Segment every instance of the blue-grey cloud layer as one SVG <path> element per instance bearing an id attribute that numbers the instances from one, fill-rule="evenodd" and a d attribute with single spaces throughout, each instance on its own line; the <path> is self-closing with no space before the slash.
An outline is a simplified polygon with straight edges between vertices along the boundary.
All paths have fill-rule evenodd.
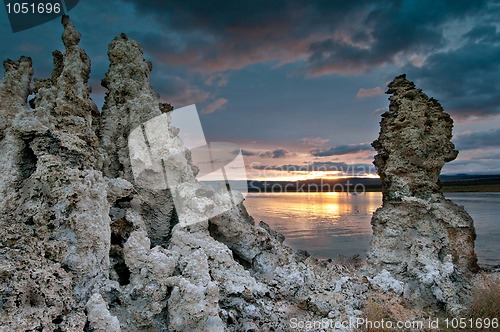
<path id="1" fill-rule="evenodd" d="M 295 154 L 285 149 L 279 148 L 281 149 L 270 150 L 258 151 L 254 151 L 243 149 L 242 148 L 241 152 L 243 156 L 258 156 L 262 158 L 275 158 L 273 159 L 285 158 L 295 156 Z M 234 154 L 237 154 L 241 151 L 234 151 Z"/>
<path id="2" fill-rule="evenodd" d="M 102 103 L 105 90 L 99 84 L 108 66 L 106 47 L 112 38 L 124 32 L 144 46 L 145 57 L 153 62 L 152 84 L 164 100 L 180 107 L 195 102 L 199 109 L 207 138 L 211 141 L 263 142 L 266 150 L 244 147 L 247 155 L 275 159 L 290 157 L 295 145 L 302 144 L 304 137 L 320 137 L 330 144 L 311 151 L 311 158 L 325 160 L 371 150 L 367 143 L 377 137 L 380 111 L 388 107 L 387 96 L 374 93 L 359 99 L 359 91 L 375 91 L 403 72 L 430 96 L 439 100 L 455 119 L 465 123 L 471 119 L 477 122 L 473 130 L 486 132 L 456 136 L 457 148 L 467 151 L 489 147 L 499 153 L 500 147 L 492 144 L 497 132 L 489 133 L 486 129 L 498 129 L 500 125 L 488 121 L 500 115 L 500 30 L 500 2 L 496 0 L 458 1 L 405 0 L 381 1 L 370 0 L 348 1 L 341 0 L 299 1 L 222 1 L 86 0 L 79 3 L 70 13 L 82 36 L 82 45 L 92 58 L 91 82 L 97 104 Z M 23 55 L 33 56 L 36 77 L 49 77 L 52 65 L 50 51 L 62 47 L 59 36 L 63 30 L 58 22 L 51 22 L 25 32 L 12 35 L 4 9 L 0 9 L 0 53 L 3 58 L 17 58 Z M 460 133 L 467 130 L 466 124 L 461 126 Z"/>
<path id="3" fill-rule="evenodd" d="M 365 151 L 372 151 L 373 149 L 370 144 L 353 144 L 351 145 L 343 145 L 337 146 L 324 150 L 318 149 L 314 149 L 310 151 L 311 155 L 318 157 L 332 156 L 337 155 L 343 155 L 360 152 Z"/>
<path id="4" fill-rule="evenodd" d="M 486 131 L 482 132 L 477 132 L 466 134 L 461 135 L 454 139 L 454 143 L 459 150 L 468 150 L 482 148 L 500 148 L 500 127 L 499 129 Z"/>
<path id="5" fill-rule="evenodd" d="M 139 13 L 153 18 L 164 30 L 144 33 L 141 37 L 146 48 L 165 64 L 185 67 L 191 71 L 203 73 L 222 72 L 241 69 L 256 63 L 274 62 L 298 64 L 293 70 L 297 75 L 314 76 L 337 74 L 351 75 L 369 73 L 377 68 L 393 68 L 387 72 L 397 74 L 404 71 L 431 95 L 443 101 L 445 107 L 454 117 L 463 118 L 474 116 L 485 117 L 500 114 L 500 84 L 497 78 L 500 68 L 500 35 L 496 28 L 499 22 L 500 7 L 496 1 L 331 1 L 221 1 L 202 2 L 194 0 L 183 1 L 125 0 L 135 6 Z M 462 27 L 462 35 L 452 38 L 448 35 L 455 33 L 454 25 Z M 423 59 L 423 65 L 415 63 L 418 56 Z"/>

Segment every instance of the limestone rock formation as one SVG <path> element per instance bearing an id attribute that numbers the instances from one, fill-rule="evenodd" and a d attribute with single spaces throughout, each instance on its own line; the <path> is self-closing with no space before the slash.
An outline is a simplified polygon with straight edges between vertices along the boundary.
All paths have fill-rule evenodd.
<path id="1" fill-rule="evenodd" d="M 437 100 L 428 97 L 403 75 L 396 78 L 389 84 L 387 94 L 391 93 L 389 111 L 382 115 L 381 129 L 379 138 L 372 143 L 377 152 L 374 163 L 382 180 L 384 199 L 394 201 L 406 197 L 414 197 L 425 198 L 434 193 L 439 192 L 439 178 L 440 172 L 445 163 L 454 160 L 458 154 L 451 140 L 452 136 L 453 120 L 442 108 Z"/>
<path id="2" fill-rule="evenodd" d="M 56 71 L 51 79 L 34 83 L 36 96 L 32 103 L 33 109 L 26 109 L 30 81 L 33 71 L 30 60 L 23 57 L 17 62 L 6 61 L 5 66 L 7 73 L 2 84 L 2 115 L 6 113 L 11 124 L 3 130 L 1 149 L 6 174 L 1 178 L 2 198 L 0 217 L 0 275 L 2 279 L 0 293 L 2 307 L 0 321 L 4 330 L 35 330 L 40 327 L 50 330 L 81 330 L 86 326 L 85 304 L 92 294 L 94 287 L 108 278 L 109 270 L 109 204 L 106 197 L 106 185 L 101 172 L 96 169 L 98 139 L 91 127 L 92 115 L 97 109 L 89 97 L 90 88 L 87 84 L 90 71 L 90 61 L 84 51 L 78 46 L 79 34 L 66 16 L 62 20 L 65 28 L 63 39 L 66 49 L 60 68 L 56 67 Z"/>
<path id="3" fill-rule="evenodd" d="M 445 304 L 451 312 L 458 312 L 463 302 L 464 289 L 468 288 L 468 280 L 478 269 L 474 247 L 475 233 L 473 221 L 463 208 L 446 199 L 440 191 L 439 175 L 444 164 L 456 158 L 457 154 L 451 141 L 453 121 L 436 100 L 429 98 L 403 75 L 395 78 L 389 85 L 390 103 L 389 111 L 382 115 L 381 128 L 379 138 L 371 144 L 378 151 L 374 163 L 382 180 L 383 190 L 383 206 L 376 211 L 372 219 L 373 233 L 369 263 L 384 275 L 388 272 L 397 279 L 404 282 L 404 295 L 423 307 L 437 302 Z"/>
<path id="4" fill-rule="evenodd" d="M 0 331 L 287 331 L 291 316 L 301 320 L 320 320 L 324 318 L 348 319 L 359 315 L 367 285 L 349 268 L 318 261 L 283 245 L 283 237 L 270 229 L 265 223 L 255 224 L 242 204 L 210 220 L 186 226 L 178 224 L 170 192 L 141 186 L 132 175 L 127 139 L 130 132 L 155 116 L 168 114 L 169 106 L 161 103 L 148 82 L 152 65 L 145 61 L 138 43 L 123 35 L 112 41 L 109 48 L 110 67 L 103 82 L 108 91 L 102 113 L 91 100 L 89 87 L 90 59 L 79 46 L 80 35 L 67 16 L 63 16 L 65 53 L 54 52 L 54 72 L 48 80 L 35 80 L 34 91 L 29 90 L 33 71 L 30 58 L 4 62 L 5 75 L 0 87 L 0 110 L 2 117 L 0 136 L 1 167 L 0 188 Z M 189 181 L 192 195 L 199 190 L 212 190 L 195 181 L 197 169 L 192 164 L 188 151 L 177 138 L 163 148 L 174 156 L 167 165 Z M 178 130 L 170 125 L 164 130 L 176 137 Z M 28 104 L 29 93 L 35 94 Z"/>
<path id="5" fill-rule="evenodd" d="M 370 269 L 355 269 L 351 266 L 317 260 L 283 245 L 284 237 L 262 222 L 256 224 L 242 203 L 208 220 L 186 224 L 180 223 L 170 189 L 147 185 L 135 178 L 131 161 L 141 163 L 140 155 L 131 155 L 129 135 L 137 128 L 147 131 L 144 124 L 160 116 L 166 120 L 165 134 L 171 138 L 162 148 L 170 175 L 184 179 L 183 197 L 190 206 L 199 205 L 199 210 L 230 200 L 227 191 L 217 191 L 195 180 L 198 170 L 170 121 L 171 105 L 161 104 L 149 81 L 152 65 L 144 60 L 140 45 L 123 34 L 109 44 L 110 67 L 102 83 L 108 90 L 102 111 L 91 101 L 89 88 L 90 60 L 79 44 L 80 36 L 68 17 L 63 16 L 65 53 L 54 51 L 54 71 L 49 79 L 36 79 L 31 89 L 33 70 L 30 58 L 4 62 L 5 75 L 0 84 L 0 324 L 0 331 L 294 331 L 290 318 L 303 322 L 348 321 L 362 315 L 363 304 L 373 289 L 388 292 L 393 299 L 401 293 L 421 305 L 444 302 L 451 311 L 461 309 L 461 290 L 466 289 L 469 275 L 477 269 L 473 246 L 475 234 L 472 221 L 463 209 L 446 200 L 439 191 L 438 175 L 443 163 L 457 157 L 451 139 L 452 121 L 435 100 L 428 98 L 402 76 L 390 84 L 391 106 L 383 121 L 380 137 L 374 144 L 378 152 L 375 162 L 384 184 L 384 205 L 373 217 L 374 236 L 370 258 Z M 350 331 L 349 326 L 329 326 L 327 330 Z M 144 173 L 156 172 L 143 167 Z"/>
<path id="6" fill-rule="evenodd" d="M 99 164 L 105 176 L 111 178 L 120 178 L 134 183 L 128 147 L 128 139 L 130 132 L 152 118 L 162 114 L 157 96 L 150 85 L 149 76 L 152 68 L 152 64 L 144 60 L 142 50 L 138 43 L 130 39 L 124 34 L 110 42 L 108 52 L 110 67 L 101 85 L 108 89 L 97 129 L 100 142 L 101 159 Z M 153 245 L 165 245 L 169 234 L 171 225 L 175 224 L 175 212 L 170 194 L 167 190 L 159 191 L 152 191 L 147 187 L 140 187 L 136 184 L 134 188 L 139 194 L 138 203 L 141 207 L 141 214 L 143 218 Z M 121 223 L 124 202 L 119 201 L 112 208 L 112 228 Z"/>

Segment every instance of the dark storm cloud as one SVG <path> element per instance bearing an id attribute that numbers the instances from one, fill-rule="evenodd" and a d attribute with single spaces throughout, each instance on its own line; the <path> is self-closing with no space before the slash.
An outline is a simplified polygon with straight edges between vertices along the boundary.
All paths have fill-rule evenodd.
<path id="1" fill-rule="evenodd" d="M 472 116 L 488 116 L 500 113 L 500 82 L 498 78 L 500 70 L 500 32 L 493 24 L 489 24 L 474 27 L 461 38 L 461 47 L 439 52 L 429 56 L 421 68 L 409 68 L 409 74 L 416 79 L 418 85 L 438 99 L 442 99 L 443 105 L 453 116 L 465 118 Z"/>
<path id="2" fill-rule="evenodd" d="M 442 27 L 450 18 L 458 19 L 483 7 L 485 2 L 479 1 L 475 2 L 431 1 L 395 1 L 387 3 L 378 2 L 363 20 L 359 23 L 369 31 L 369 43 L 356 43 L 354 39 L 348 41 L 331 38 L 311 44 L 310 48 L 311 54 L 309 61 L 312 74 L 317 75 L 340 72 L 362 72 L 376 67 L 396 62 L 396 56 L 405 59 L 412 55 L 426 53 L 432 48 L 441 47 L 445 42 L 442 31 Z"/>
<path id="3" fill-rule="evenodd" d="M 274 159 L 283 158 L 294 156 L 294 154 L 289 151 L 285 149 L 274 149 L 276 150 L 268 151 L 263 151 L 259 152 L 259 156 L 265 158 L 276 158 Z"/>
<path id="4" fill-rule="evenodd" d="M 157 68 L 153 67 L 152 80 L 152 84 L 155 90 L 160 94 L 161 98 L 175 106 L 182 106 L 194 103 L 202 103 L 207 101 L 212 97 L 210 93 L 187 79 L 175 74 L 169 74 L 173 71 L 165 68 Z"/>
<path id="5" fill-rule="evenodd" d="M 237 69 L 256 62 L 279 59 L 288 54 L 299 54 L 305 49 L 305 45 L 295 45 L 300 42 L 293 30 L 294 22 L 299 22 L 301 17 L 300 11 L 303 7 L 284 1 L 212 1 L 208 2 L 194 1 L 128 1 L 134 3 L 139 13 L 152 16 L 162 25 L 161 32 L 147 32 L 140 38 L 145 47 L 160 60 L 171 65 L 185 65 L 201 71 L 222 71 L 228 69 Z M 284 39 L 289 47 L 282 48 Z"/>
<path id="6" fill-rule="evenodd" d="M 164 62 L 176 65 L 185 65 L 200 71 L 221 71 L 240 68 L 258 62 L 277 60 L 282 63 L 306 60 L 305 70 L 311 75 L 359 72 L 394 62 L 397 56 L 401 57 L 414 53 L 424 52 L 443 44 L 442 26 L 452 18 L 459 19 L 485 7 L 485 1 L 392 1 L 386 2 L 374 1 L 281 1 L 199 1 L 195 0 L 185 1 L 125 0 L 134 4 L 139 13 L 153 18 L 163 26 L 162 32 L 145 34 L 142 41 L 148 49 L 156 49 L 156 56 Z"/>
<path id="7" fill-rule="evenodd" d="M 316 171 L 321 172 L 340 172 L 346 174 L 354 172 L 355 173 L 361 173 L 365 174 L 372 173 L 376 170 L 372 164 L 348 164 L 344 162 L 312 162 L 314 163 L 299 165 L 295 164 L 277 165 L 269 165 L 253 164 L 251 167 L 252 169 L 268 171 L 302 172 Z"/>
<path id="8" fill-rule="evenodd" d="M 243 156 L 253 156 L 257 154 L 257 153 L 247 150 L 242 149 L 241 152 Z M 235 150 L 234 152 L 233 150 L 233 154 L 238 155 L 240 151 L 239 150 Z"/>
<path id="9" fill-rule="evenodd" d="M 500 113 L 500 82 L 497 78 L 500 71 L 500 35 L 497 29 L 500 6 L 494 1 L 394 1 L 382 2 L 373 0 L 357 1 L 235 1 L 229 2 L 220 0 L 205 2 L 193 0 L 184 1 L 124 0 L 136 7 L 137 13 L 160 25 L 158 29 L 143 31 L 136 37 L 158 61 L 171 66 L 179 66 L 198 73 L 219 73 L 232 69 L 239 69 L 255 63 L 273 61 L 278 64 L 297 63 L 294 70 L 309 77 L 339 73 L 356 74 L 384 67 L 395 73 L 407 72 L 425 92 L 442 101 L 446 110 L 458 119 L 493 116 Z M 224 99 L 212 99 L 211 103 L 218 107 Z M 453 24 L 461 29 L 453 29 Z"/>
<path id="10" fill-rule="evenodd" d="M 310 151 L 311 155 L 318 157 L 321 157 L 337 155 L 342 155 L 364 151 L 369 151 L 374 149 L 367 143 L 365 144 L 340 145 L 326 150 L 314 149 Z"/>
<path id="11" fill-rule="evenodd" d="M 458 136 L 453 140 L 458 150 L 467 150 L 484 148 L 495 147 L 500 148 L 500 129 L 496 129 L 487 131 L 470 133 L 471 134 L 465 134 Z"/>
<path id="12" fill-rule="evenodd" d="M 295 153 L 289 151 L 285 149 L 280 148 L 280 149 L 271 150 L 257 151 L 253 151 L 242 149 L 241 152 L 243 156 L 258 156 L 264 158 L 275 158 L 273 159 L 285 158 L 295 156 Z M 234 150 L 233 154 L 237 155 L 240 151 L 238 150 Z"/>

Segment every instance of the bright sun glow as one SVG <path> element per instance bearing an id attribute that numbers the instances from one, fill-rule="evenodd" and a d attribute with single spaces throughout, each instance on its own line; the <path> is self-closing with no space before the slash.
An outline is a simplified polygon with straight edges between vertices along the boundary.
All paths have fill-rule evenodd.
<path id="1" fill-rule="evenodd" d="M 251 174 L 249 174 L 252 180 L 265 181 L 291 181 L 289 182 L 299 181 L 320 179 L 327 180 L 336 180 L 346 178 L 351 178 L 355 177 L 360 178 L 376 178 L 380 177 L 376 174 L 351 174 L 345 175 L 338 171 L 336 175 L 335 172 L 309 171 L 305 171 L 303 172 L 292 172 L 294 173 L 281 172 L 279 173 L 284 173 L 283 175 L 274 173 L 267 176 L 251 177 Z"/>

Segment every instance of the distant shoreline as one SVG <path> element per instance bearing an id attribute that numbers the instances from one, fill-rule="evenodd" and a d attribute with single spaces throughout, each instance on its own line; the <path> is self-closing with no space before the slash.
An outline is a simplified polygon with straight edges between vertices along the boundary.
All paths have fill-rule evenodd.
<path id="1" fill-rule="evenodd" d="M 377 178 L 346 178 L 337 180 L 325 179 L 318 179 L 299 181 L 248 181 L 248 193 L 272 193 L 295 192 L 302 192 L 306 193 L 313 192 L 337 192 L 352 193 L 373 192 L 381 192 L 381 181 Z M 481 175 L 477 176 L 469 175 L 455 175 L 451 176 L 441 176 L 442 192 L 500 192 L 500 175 Z"/>
<path id="2" fill-rule="evenodd" d="M 456 187 L 446 187 L 441 189 L 441 192 L 446 193 L 459 193 L 461 192 L 466 193 L 483 192 L 487 193 L 489 192 L 493 193 L 500 192 L 500 186 L 494 186 L 488 187 L 490 186 L 480 187 L 473 186 L 467 187 Z M 261 191 L 253 189 L 251 191 L 249 188 L 248 193 L 308 193 L 326 193 L 331 192 L 344 193 L 341 191 L 293 191 L 287 190 L 289 191 L 274 191 L 268 190 L 270 191 L 261 190 Z M 381 189 L 367 189 L 363 192 L 381 192 Z M 350 195 L 352 192 L 343 192 Z M 356 192 L 356 194 L 360 194 L 360 192 Z"/>

